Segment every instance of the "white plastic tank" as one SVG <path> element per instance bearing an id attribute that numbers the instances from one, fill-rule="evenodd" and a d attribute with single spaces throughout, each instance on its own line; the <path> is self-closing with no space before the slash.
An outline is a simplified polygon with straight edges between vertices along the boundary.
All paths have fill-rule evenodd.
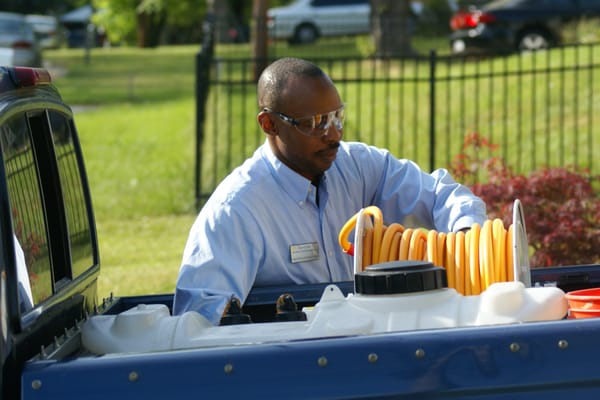
<path id="1" fill-rule="evenodd" d="M 541 321 L 563 319 L 567 312 L 567 302 L 563 291 L 555 287 L 543 287 L 529 288 L 519 281 L 496 283 L 477 296 L 464 296 L 445 286 L 445 270 L 426 263 L 415 263 L 409 268 L 400 261 L 397 265 L 382 265 L 355 275 L 356 292 L 345 296 L 335 284 L 326 287 L 319 302 L 312 308 L 305 308 L 306 321 L 255 323 L 239 325 L 214 326 L 197 312 L 187 312 L 180 316 L 171 316 L 165 305 L 140 305 L 117 315 L 100 315 L 91 317 L 82 327 L 82 341 L 85 348 L 94 353 L 101 354 L 125 352 L 147 352 L 191 348 L 202 348 L 227 345 L 244 345 L 270 342 L 331 337 L 343 335 L 362 335 L 423 329 L 446 328 Z"/>

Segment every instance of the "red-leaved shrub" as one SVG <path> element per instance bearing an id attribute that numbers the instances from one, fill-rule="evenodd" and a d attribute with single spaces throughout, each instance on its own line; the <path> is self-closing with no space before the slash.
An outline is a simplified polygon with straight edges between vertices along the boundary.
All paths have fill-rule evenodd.
<path id="1" fill-rule="evenodd" d="M 507 228 L 512 222 L 512 210 L 514 199 L 522 201 L 529 244 L 533 250 L 529 263 L 535 267 L 600 263 L 600 176 L 591 176 L 587 171 L 573 167 L 549 167 L 536 170 L 525 176 L 513 173 L 500 157 L 491 157 L 481 161 L 479 154 L 495 150 L 496 146 L 477 134 L 467 135 L 463 148 L 463 153 L 455 157 L 450 168 L 457 179 L 470 186 L 474 193 L 486 201 L 489 217 L 502 219 Z"/>

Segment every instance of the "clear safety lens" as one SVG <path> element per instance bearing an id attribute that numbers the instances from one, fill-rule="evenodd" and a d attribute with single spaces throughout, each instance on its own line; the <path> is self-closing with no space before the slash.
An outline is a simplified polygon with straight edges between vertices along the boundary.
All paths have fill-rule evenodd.
<path id="1" fill-rule="evenodd" d="M 342 107 L 328 113 L 311 116 L 312 117 L 294 118 L 290 117 L 282 113 L 265 108 L 265 111 L 276 114 L 279 118 L 295 127 L 300 132 L 308 136 L 321 136 L 326 133 L 333 123 L 337 130 L 342 130 L 345 116 L 344 107 Z"/>
<path id="2" fill-rule="evenodd" d="M 310 117 L 299 119 L 297 119 L 297 128 L 303 133 L 310 136 L 320 136 L 326 133 L 326 132 L 330 127 L 332 122 L 337 130 L 342 130 L 344 121 L 344 109 L 343 107 L 339 109 L 325 114 L 321 114 Z"/>

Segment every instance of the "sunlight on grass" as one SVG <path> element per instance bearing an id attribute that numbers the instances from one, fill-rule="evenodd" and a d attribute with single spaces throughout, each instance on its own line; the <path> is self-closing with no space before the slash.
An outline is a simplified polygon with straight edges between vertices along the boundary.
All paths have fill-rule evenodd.
<path id="1" fill-rule="evenodd" d="M 194 168 L 194 143 L 192 103 L 189 99 L 154 105 L 133 106 L 129 105 L 103 107 L 95 110 L 81 112 L 76 115 L 86 162 L 99 235 L 102 271 L 99 283 L 99 294 L 105 296 L 111 291 L 118 295 L 169 292 L 173 290 L 183 248 L 191 223 L 195 217 L 193 172 Z"/>
<path id="2" fill-rule="evenodd" d="M 55 83 L 67 103 L 73 105 L 94 105 L 130 102 L 138 103 L 167 101 L 182 98 L 194 98 L 195 66 L 195 56 L 199 49 L 195 46 L 175 46 L 152 49 L 125 48 L 93 49 L 87 64 L 83 49 L 60 49 L 45 53 L 45 61 L 54 78 Z"/>
<path id="3" fill-rule="evenodd" d="M 62 49 L 48 52 L 45 57 L 56 85 L 66 102 L 74 108 L 76 124 L 82 146 L 93 201 L 100 247 L 101 271 L 98 295 L 105 298 L 111 292 L 118 296 L 124 295 L 165 293 L 173 291 L 187 234 L 196 215 L 194 193 L 195 137 L 194 58 L 198 48 L 194 46 L 174 46 L 154 49 L 118 48 L 92 50 L 88 66 L 82 49 Z"/>
<path id="4" fill-rule="evenodd" d="M 131 219 L 104 219 L 99 221 L 97 229 L 99 238 L 102 270 L 99 280 L 98 294 L 100 298 L 108 296 L 111 292 L 118 296 L 148 294 L 173 293 L 183 250 L 189 229 L 196 215 L 190 215 L 174 216 L 147 217 Z"/>
<path id="5" fill-rule="evenodd" d="M 193 108 L 193 100 L 170 101 L 161 104 L 108 106 L 75 114 L 87 167 L 97 219 L 110 218 L 131 218 L 145 216 L 190 213 L 194 213 L 194 160 L 195 138 Z"/>

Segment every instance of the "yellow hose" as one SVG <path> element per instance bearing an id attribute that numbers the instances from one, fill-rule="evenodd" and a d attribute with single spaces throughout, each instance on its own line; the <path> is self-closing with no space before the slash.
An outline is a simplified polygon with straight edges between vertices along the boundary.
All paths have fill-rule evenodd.
<path id="1" fill-rule="evenodd" d="M 353 244 L 349 242 L 348 237 L 350 233 L 356 225 L 358 214 L 357 213 L 347 221 L 341 230 L 338 237 L 340 246 L 342 247 L 343 251 L 352 255 L 354 251 Z M 374 239 L 377 243 L 381 243 L 383 231 L 383 219 L 381 211 L 377 206 L 369 206 L 364 209 L 362 213 L 373 216 L 374 226 L 373 230 L 374 234 Z M 377 256 L 372 258 L 378 261 L 379 248 L 377 248 L 375 253 Z"/>
<path id="2" fill-rule="evenodd" d="M 363 243 L 364 249 L 363 253 L 362 266 L 363 269 L 369 265 L 377 263 L 372 261 L 373 251 L 373 229 L 367 229 L 363 238 Z"/>
<path id="3" fill-rule="evenodd" d="M 464 281 L 463 285 L 464 289 L 464 295 L 470 295 L 475 294 L 473 292 L 474 288 L 472 284 L 471 273 L 471 231 L 467 231 L 464 235 L 464 265 L 463 269 L 464 277 Z"/>
<path id="4" fill-rule="evenodd" d="M 444 250 L 445 250 L 446 242 L 446 237 L 447 237 L 446 233 L 442 232 L 440 232 L 437 236 L 437 257 L 438 263 L 434 265 L 443 265 L 445 257 Z"/>
<path id="5" fill-rule="evenodd" d="M 397 237 L 396 234 L 398 233 L 401 235 L 404 230 L 404 228 L 401 224 L 397 223 L 393 223 L 385 229 L 382 240 L 379 255 L 379 263 L 381 263 L 392 260 L 394 259 L 390 257 L 390 250 L 392 247 L 392 243 L 394 243 L 394 239 L 397 238 L 395 245 L 397 246 L 401 237 Z"/>
<path id="6" fill-rule="evenodd" d="M 484 223 L 480 233 L 479 250 L 479 263 L 481 272 L 483 279 L 482 286 L 487 287 L 494 282 L 499 280 L 495 276 L 495 264 L 494 249 L 493 232 L 492 227 L 493 223 L 490 219 L 484 222 Z"/>
<path id="7" fill-rule="evenodd" d="M 455 259 L 456 281 L 456 289 L 459 293 L 466 294 L 465 284 L 466 282 L 466 276 L 465 271 L 467 271 L 465 260 L 466 260 L 465 255 L 466 251 L 465 240 L 465 233 L 461 231 L 456 233 L 455 250 Z"/>
<path id="8" fill-rule="evenodd" d="M 398 231 L 396 232 L 395 232 L 392 240 L 386 261 L 392 261 L 397 259 L 398 255 L 396 249 L 398 249 L 402 236 L 402 232 Z"/>
<path id="9" fill-rule="evenodd" d="M 507 243 L 507 233 L 500 218 L 493 221 L 493 243 L 495 243 L 494 248 L 494 266 L 497 266 L 494 271 L 495 273 L 495 281 L 500 282 L 506 281 L 508 278 L 506 269 L 502 267 L 501 263 L 505 253 L 504 253 Z"/>
<path id="10" fill-rule="evenodd" d="M 440 265 L 441 261 L 438 257 L 438 247 L 437 232 L 434 230 L 430 230 L 427 235 L 427 241 L 426 239 L 427 249 L 427 259 L 431 260 L 436 265 Z"/>
<path id="11" fill-rule="evenodd" d="M 365 229 L 362 249 L 354 249 L 348 237 L 356 225 L 358 213 L 348 220 L 339 233 L 339 244 L 345 252 L 354 255 L 354 251 L 362 251 L 362 269 L 373 264 L 399 260 L 425 260 L 446 269 L 448 287 L 454 288 L 460 293 L 466 295 L 478 295 L 493 283 L 515 280 L 512 257 L 513 253 L 512 245 L 513 225 L 506 229 L 500 219 L 486 220 L 483 225 L 473 224 L 466 233 L 461 231 L 445 233 L 432 230 L 405 228 L 400 223 L 393 223 L 388 226 L 384 225 L 381 211 L 375 205 L 362 209 L 365 215 L 372 217 L 372 228 Z"/>
<path id="12" fill-rule="evenodd" d="M 398 259 L 401 260 L 405 260 L 409 259 L 409 249 L 411 237 L 414 230 L 412 228 L 408 228 L 404 230 L 402 237 L 398 254 L 399 254 Z"/>
<path id="13" fill-rule="evenodd" d="M 475 223 L 467 233 L 467 235 L 470 235 L 469 248 L 469 256 L 470 276 L 471 294 L 476 295 L 480 294 L 482 290 L 481 288 L 482 274 L 479 261 L 479 250 L 480 228 L 479 224 Z"/>
<path id="14" fill-rule="evenodd" d="M 441 264 L 436 265 L 442 265 L 445 267 L 447 274 L 447 279 L 448 287 L 456 288 L 456 274 L 455 251 L 455 233 L 452 232 L 447 234 L 446 239 L 445 252 L 445 256 L 442 260 Z"/>

